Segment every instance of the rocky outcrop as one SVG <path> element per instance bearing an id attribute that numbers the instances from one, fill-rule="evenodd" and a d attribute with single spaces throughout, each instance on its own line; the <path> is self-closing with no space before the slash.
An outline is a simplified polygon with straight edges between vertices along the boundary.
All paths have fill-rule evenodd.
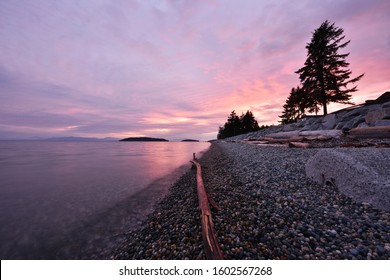
<path id="1" fill-rule="evenodd" d="M 302 127 L 300 130 L 337 129 L 346 132 L 354 128 L 361 128 L 379 126 L 390 126 L 390 92 L 386 92 L 374 101 L 370 101 L 360 105 L 354 106 L 331 113 L 326 116 L 316 117 L 307 117 L 290 126 Z M 388 100 L 382 96 L 388 96 Z"/>
<path id="2" fill-rule="evenodd" d="M 294 123 L 284 125 L 272 126 L 262 130 L 228 138 L 227 141 L 238 141 L 246 139 L 252 140 L 259 139 L 263 137 L 269 137 L 270 135 L 282 138 L 286 135 L 302 136 L 304 131 L 321 131 L 338 130 L 347 135 L 351 129 L 359 128 L 382 127 L 390 127 L 390 92 L 386 92 L 375 100 L 369 100 L 362 104 L 353 106 L 329 114 L 325 116 L 307 116 Z M 340 132 L 335 132 L 335 135 L 340 135 Z"/>

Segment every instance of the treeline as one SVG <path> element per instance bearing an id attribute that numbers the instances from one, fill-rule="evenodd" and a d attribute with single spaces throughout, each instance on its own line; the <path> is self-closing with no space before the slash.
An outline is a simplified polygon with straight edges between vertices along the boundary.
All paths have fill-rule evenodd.
<path id="1" fill-rule="evenodd" d="M 248 110 L 245 114 L 241 113 L 243 114 L 239 117 L 233 110 L 228 117 L 227 122 L 221 127 L 219 127 L 219 131 L 217 137 L 219 139 L 223 139 L 241 134 L 260 130 L 260 128 L 257 121 L 254 117 L 252 112 Z"/>

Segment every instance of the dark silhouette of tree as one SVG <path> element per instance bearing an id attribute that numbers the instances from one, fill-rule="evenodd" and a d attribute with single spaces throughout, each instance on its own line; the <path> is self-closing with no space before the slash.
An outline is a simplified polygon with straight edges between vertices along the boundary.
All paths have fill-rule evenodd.
<path id="1" fill-rule="evenodd" d="M 294 122 L 300 117 L 304 114 L 305 109 L 302 104 L 303 103 L 302 101 L 304 97 L 302 94 L 303 90 L 299 87 L 296 88 L 292 88 L 290 94 L 286 100 L 286 102 L 283 106 L 284 109 L 282 115 L 280 116 L 282 125 L 283 124 L 285 124 L 289 123 Z"/>
<path id="2" fill-rule="evenodd" d="M 218 139 L 222 139 L 240 134 L 240 128 L 241 124 L 240 119 L 237 115 L 234 110 L 233 110 L 229 116 L 226 123 L 225 123 L 223 127 L 219 127 Z"/>
<path id="3" fill-rule="evenodd" d="M 241 124 L 241 128 L 240 130 L 242 134 L 245 133 L 246 133 L 259 130 L 260 128 L 256 120 L 253 115 L 253 113 L 248 110 L 245 114 L 242 114 L 240 118 Z"/>
<path id="4" fill-rule="evenodd" d="M 228 118 L 226 123 L 221 127 L 219 127 L 218 135 L 217 138 L 219 139 L 223 139 L 229 137 L 235 136 L 241 134 L 259 130 L 260 129 L 258 124 L 252 113 L 248 110 L 246 113 L 241 115 L 239 118 L 235 112 L 236 111 L 232 111 Z"/>
<path id="5" fill-rule="evenodd" d="M 353 104 L 348 101 L 352 98 L 350 93 L 357 91 L 357 85 L 351 88 L 347 88 L 348 84 L 357 82 L 362 78 L 364 74 L 353 78 L 350 77 L 352 72 L 346 68 L 350 65 L 345 60 L 349 53 L 339 54 L 339 50 L 345 48 L 351 41 L 342 42 L 345 37 L 343 34 L 344 30 L 335 26 L 328 21 L 324 21 L 319 28 L 314 31 L 311 42 L 306 45 L 307 53 L 307 58 L 303 67 L 295 72 L 298 74 L 305 92 L 309 97 L 313 99 L 313 108 L 318 108 L 318 105 L 321 104 L 325 115 L 327 114 L 327 104 L 333 102 L 347 104 Z"/>
<path id="6" fill-rule="evenodd" d="M 284 109 L 281 116 L 279 116 L 281 119 L 280 123 L 285 124 L 294 122 L 298 119 L 303 117 L 305 115 L 305 111 L 312 112 L 318 112 L 319 108 L 319 104 L 315 102 L 315 100 L 306 92 L 304 87 L 299 87 L 292 88 L 290 94 L 286 100 L 286 102 L 283 106 Z"/>

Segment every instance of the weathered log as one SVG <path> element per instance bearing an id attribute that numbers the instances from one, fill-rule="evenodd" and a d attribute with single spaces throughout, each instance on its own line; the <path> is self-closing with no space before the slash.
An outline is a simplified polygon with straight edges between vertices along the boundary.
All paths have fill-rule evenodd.
<path id="1" fill-rule="evenodd" d="M 207 194 L 207 197 L 210 204 L 212 208 L 213 208 L 218 211 L 220 211 L 220 208 L 211 196 Z"/>
<path id="2" fill-rule="evenodd" d="M 267 144 L 257 144 L 257 146 L 266 147 L 288 147 L 288 143 L 282 143 L 284 144 L 278 143 L 269 143 Z"/>
<path id="3" fill-rule="evenodd" d="M 265 140 L 269 143 L 283 143 L 294 142 L 301 141 L 305 138 L 301 137 L 297 137 L 283 138 L 267 138 L 269 137 L 263 139 Z"/>
<path id="4" fill-rule="evenodd" d="M 289 147 L 302 148 L 306 148 L 310 147 L 310 144 L 309 143 L 299 142 L 289 142 Z"/>
<path id="5" fill-rule="evenodd" d="M 214 229 L 214 227 L 211 216 L 211 213 L 208 202 L 209 202 L 209 198 L 206 192 L 203 181 L 201 167 L 200 163 L 196 160 L 193 161 L 197 169 L 196 180 L 197 178 L 197 186 L 198 200 L 200 212 L 202 231 L 202 235 L 204 247 L 205 254 L 207 259 L 213 259 L 218 260 L 223 258 L 216 236 Z"/>
<path id="6" fill-rule="evenodd" d="M 341 130 L 334 129 L 332 130 L 319 130 L 305 131 L 301 131 L 299 132 L 299 136 L 308 137 L 317 136 L 333 138 L 338 138 L 342 136 L 343 135 L 343 131 Z"/>
<path id="7" fill-rule="evenodd" d="M 360 138 L 390 138 L 390 126 L 378 126 L 376 127 L 358 128 L 354 128 L 349 131 L 349 135 L 353 137 Z"/>
<path id="8" fill-rule="evenodd" d="M 298 137 L 300 132 L 301 131 L 295 130 L 293 131 L 281 132 L 271 133 L 264 136 L 267 138 L 287 138 Z"/>

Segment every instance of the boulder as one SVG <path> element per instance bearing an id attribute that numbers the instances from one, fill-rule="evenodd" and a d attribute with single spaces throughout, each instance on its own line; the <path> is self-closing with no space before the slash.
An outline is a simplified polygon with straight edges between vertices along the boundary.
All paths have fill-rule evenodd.
<path id="1" fill-rule="evenodd" d="M 322 120 L 322 127 L 325 129 L 333 129 L 335 127 L 337 120 L 336 114 L 327 114 Z"/>
<path id="2" fill-rule="evenodd" d="M 368 112 L 365 118 L 365 122 L 368 124 L 373 124 L 378 121 L 384 119 L 390 119 L 390 107 L 388 108 L 384 108 Z"/>
<path id="3" fill-rule="evenodd" d="M 383 104 L 382 103 L 382 108 L 390 108 L 390 101 L 388 102 L 387 102 Z"/>
<path id="4" fill-rule="evenodd" d="M 366 147 L 361 149 L 325 149 L 321 150 L 311 158 L 308 161 L 305 166 L 306 174 L 309 178 L 320 184 L 324 184 L 328 183 L 333 184 L 344 194 L 358 202 L 363 202 L 368 203 L 379 209 L 390 211 L 390 176 L 388 170 L 390 170 L 390 149 L 385 148 L 371 149 Z"/>
<path id="5" fill-rule="evenodd" d="M 340 121 L 343 122 L 347 122 L 354 118 L 359 116 L 364 115 L 368 112 L 368 108 L 365 106 L 361 106 L 363 107 L 359 107 L 351 109 L 350 109 L 348 113 L 341 117 Z"/>

